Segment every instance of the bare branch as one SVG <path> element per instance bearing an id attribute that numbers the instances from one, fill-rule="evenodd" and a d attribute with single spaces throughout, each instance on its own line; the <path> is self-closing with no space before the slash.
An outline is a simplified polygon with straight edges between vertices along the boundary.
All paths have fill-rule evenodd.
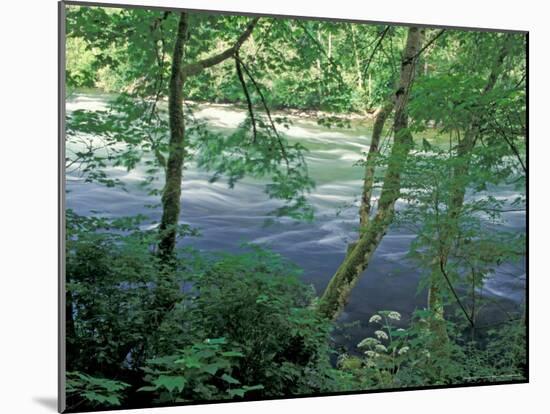
<path id="1" fill-rule="evenodd" d="M 459 298 L 457 293 L 452 284 L 445 270 L 445 268 L 444 264 L 442 260 L 440 260 L 440 269 L 454 297 L 465 316 L 472 327 L 474 326 L 474 322 Z"/>
<path id="2" fill-rule="evenodd" d="M 253 135 L 253 143 L 256 143 L 257 139 L 257 135 L 256 122 L 252 104 L 251 100 L 245 80 L 242 73 L 241 64 L 239 58 L 238 52 L 236 52 L 234 58 L 236 67 L 236 71 L 244 93 L 247 103 L 248 111 L 251 119 Z"/>
<path id="3" fill-rule="evenodd" d="M 282 157 L 285 161 L 287 167 L 287 171 L 290 167 L 290 165 L 287 153 L 273 120 L 268 106 L 260 87 L 252 75 L 250 71 L 241 59 L 237 55 L 235 60 L 238 60 L 242 67 L 245 71 L 247 75 L 250 79 L 259 95 L 262 103 L 273 131 L 277 139 L 281 152 Z"/>
<path id="4" fill-rule="evenodd" d="M 368 59 L 364 69 L 363 72 L 363 78 L 365 78 L 368 72 L 369 67 L 373 59 L 376 52 L 381 45 L 383 40 L 387 34 L 390 28 L 390 26 L 386 26 L 386 27 L 379 36 L 378 40 L 371 53 Z"/>

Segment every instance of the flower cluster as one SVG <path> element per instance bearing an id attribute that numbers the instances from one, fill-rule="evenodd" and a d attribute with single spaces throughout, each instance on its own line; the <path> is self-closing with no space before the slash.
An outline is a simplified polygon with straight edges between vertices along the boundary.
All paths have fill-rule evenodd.
<path id="1" fill-rule="evenodd" d="M 379 311 L 378 313 L 371 316 L 368 323 L 374 323 L 380 325 L 381 329 L 375 330 L 373 337 L 368 337 L 362 340 L 357 346 L 362 349 L 367 357 L 367 366 L 373 363 L 374 359 L 385 355 L 389 357 L 402 356 L 406 354 L 410 348 L 402 343 L 400 348 L 398 342 L 394 341 L 391 335 L 394 332 L 404 332 L 404 328 L 392 329 L 391 321 L 401 321 L 401 313 L 394 311 Z M 386 340 L 386 343 L 381 343 Z"/>
<path id="2" fill-rule="evenodd" d="M 392 311 L 387 314 L 388 319 L 389 318 L 395 320 L 400 320 L 401 318 L 401 314 L 395 311 Z"/>
<path id="3" fill-rule="evenodd" d="M 369 319 L 369 323 L 380 323 L 382 321 L 382 317 L 379 315 L 375 314 Z"/>
<path id="4" fill-rule="evenodd" d="M 374 338 L 368 337 L 364 339 L 357 345 L 360 348 L 366 348 L 375 346 L 375 345 L 380 343 L 380 341 Z"/>
<path id="5" fill-rule="evenodd" d="M 399 355 L 403 355 L 409 351 L 409 347 L 407 346 L 405 346 L 401 348 L 398 352 Z"/>
<path id="6" fill-rule="evenodd" d="M 387 340 L 388 338 L 388 336 L 386 332 L 381 330 L 378 330 L 374 332 L 375 336 L 379 339 Z"/>

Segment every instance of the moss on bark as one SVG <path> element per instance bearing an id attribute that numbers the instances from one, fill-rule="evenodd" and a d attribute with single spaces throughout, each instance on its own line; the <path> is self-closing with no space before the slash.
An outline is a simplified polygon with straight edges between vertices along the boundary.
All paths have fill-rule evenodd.
<path id="1" fill-rule="evenodd" d="M 183 166 L 185 153 L 185 127 L 183 111 L 183 90 L 184 78 L 182 70 L 182 64 L 185 40 L 187 36 L 187 14 L 182 11 L 179 21 L 172 59 L 171 74 L 169 89 L 169 125 L 170 129 L 169 154 L 166 169 L 166 180 L 162 196 L 162 204 L 163 212 L 160 225 L 161 238 L 159 244 L 159 252 L 162 257 L 172 257 L 175 246 L 180 209 L 181 186 Z"/>
<path id="2" fill-rule="evenodd" d="M 416 27 L 411 27 L 408 32 L 407 41 L 402 58 L 401 74 L 394 99 L 395 112 L 394 117 L 394 142 L 392 148 L 376 215 L 362 230 L 360 237 L 356 245 L 351 249 L 330 281 L 319 302 L 319 312 L 328 319 L 336 319 L 344 308 L 347 302 L 352 290 L 367 267 L 371 258 L 392 221 L 394 214 L 395 203 L 400 193 L 400 179 L 402 170 L 412 144 L 412 137 L 408 128 L 408 122 L 407 105 L 409 97 L 409 93 L 415 74 L 415 65 L 422 43 L 424 35 L 424 30 Z"/>

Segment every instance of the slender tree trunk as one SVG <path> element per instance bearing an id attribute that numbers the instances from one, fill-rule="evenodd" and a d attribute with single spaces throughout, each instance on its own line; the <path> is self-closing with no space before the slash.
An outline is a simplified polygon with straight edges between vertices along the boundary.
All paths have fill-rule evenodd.
<path id="1" fill-rule="evenodd" d="M 362 73 L 359 61 L 359 57 L 357 49 L 357 45 L 355 31 L 355 26 L 353 23 L 351 26 L 351 36 L 353 49 L 355 66 L 357 81 L 357 87 L 362 91 L 364 91 L 364 85 Z"/>
<path id="2" fill-rule="evenodd" d="M 400 80 L 395 94 L 394 141 L 392 148 L 376 215 L 366 226 L 357 243 L 348 254 L 330 281 L 319 302 L 319 312 L 328 319 L 336 319 L 344 308 L 353 288 L 366 268 L 373 254 L 392 221 L 394 214 L 395 203 L 400 193 L 400 182 L 402 169 L 412 145 L 412 137 L 408 129 L 408 120 L 407 107 L 410 88 L 414 79 L 416 58 L 420 51 L 424 35 L 424 30 L 416 27 L 411 27 L 408 31 L 407 41 L 402 60 Z"/>
<path id="3" fill-rule="evenodd" d="M 178 220 L 179 222 L 182 175 L 185 153 L 185 127 L 183 111 L 183 92 L 184 78 L 182 68 L 182 63 L 184 52 L 184 45 L 187 34 L 187 14 L 182 12 L 179 21 L 172 59 L 171 74 L 169 89 L 169 123 L 170 129 L 169 154 L 167 163 L 165 184 L 162 196 L 162 204 L 163 212 L 160 225 L 161 238 L 159 244 L 159 252 L 162 257 L 169 257 L 173 255 L 176 239 Z"/>
<path id="4" fill-rule="evenodd" d="M 182 174 L 185 157 L 185 128 L 183 110 L 183 87 L 186 78 L 199 74 L 202 70 L 216 65 L 234 56 L 241 46 L 251 35 L 259 19 L 255 18 L 250 21 L 246 28 L 233 45 L 219 53 L 200 60 L 183 65 L 185 42 L 188 36 L 187 14 L 182 12 L 179 20 L 172 58 L 171 75 L 169 87 L 169 123 L 170 129 L 169 152 L 166 168 L 166 179 L 162 199 L 163 212 L 160 226 L 159 256 L 164 260 L 161 276 L 157 282 L 155 296 L 149 308 L 151 310 L 144 323 L 150 327 L 150 332 L 155 332 L 180 298 L 177 293 L 179 288 L 178 281 L 173 278 L 172 263 L 169 259 L 173 257 L 175 246 L 180 210 L 180 205 Z M 122 347 L 119 355 L 121 363 L 125 360 L 129 352 L 132 352 L 133 359 L 138 367 L 144 356 L 145 344 L 139 339 L 130 341 Z"/>
<path id="5" fill-rule="evenodd" d="M 182 175 L 185 156 L 185 127 L 183 111 L 183 87 L 186 78 L 199 74 L 202 70 L 216 65 L 233 56 L 250 36 L 259 19 L 255 18 L 251 20 L 234 45 L 219 53 L 205 59 L 183 65 L 184 48 L 188 30 L 187 14 L 183 11 L 180 16 L 172 58 L 171 75 L 169 87 L 169 123 L 170 129 L 169 154 L 166 169 L 166 178 L 162 198 L 162 204 L 163 212 L 160 225 L 159 255 L 163 258 L 168 258 L 172 256 L 175 248 L 176 238 L 180 212 L 180 206 Z"/>
<path id="6" fill-rule="evenodd" d="M 368 99 L 370 100 L 372 97 L 372 77 L 371 73 L 369 73 L 368 78 Z"/>
<path id="7" fill-rule="evenodd" d="M 447 261 L 452 247 L 452 242 L 456 236 L 459 230 L 458 222 L 460 214 L 464 201 L 466 189 L 466 178 L 468 173 L 471 160 L 471 153 L 475 143 L 475 138 L 477 134 L 477 128 L 472 125 L 458 145 L 453 174 L 453 181 L 446 220 L 439 243 L 439 250 L 438 255 L 433 261 L 428 294 L 428 307 L 432 312 L 432 319 L 430 325 L 430 329 L 434 332 L 439 343 L 443 344 L 448 341 L 448 337 L 444 315 L 444 304 L 442 293 L 447 282 L 445 275 L 443 273 L 447 265 Z"/>
<path id="8" fill-rule="evenodd" d="M 473 149 L 481 127 L 481 117 L 476 113 L 473 117 L 469 127 L 465 132 L 464 137 L 458 144 L 453 169 L 453 178 L 447 212 L 441 234 L 438 255 L 434 260 L 432 266 L 430 286 L 428 294 L 428 308 L 433 312 L 433 319 L 431 328 L 442 343 L 448 339 L 445 325 L 442 291 L 446 289 L 447 279 L 444 273 L 452 249 L 452 245 L 460 230 L 459 221 L 464 202 Z M 492 69 L 487 82 L 482 92 L 482 96 L 487 94 L 493 89 L 502 70 L 502 66 L 507 53 L 507 45 L 505 41 Z"/>

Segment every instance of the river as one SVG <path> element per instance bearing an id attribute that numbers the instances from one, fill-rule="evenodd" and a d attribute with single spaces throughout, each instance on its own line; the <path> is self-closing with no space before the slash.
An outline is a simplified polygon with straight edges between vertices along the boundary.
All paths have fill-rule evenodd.
<path id="1" fill-rule="evenodd" d="M 302 143 L 309 151 L 306 157 L 310 174 L 317 184 L 309 198 L 315 209 L 315 220 L 311 223 L 297 223 L 291 220 L 283 220 L 276 225 L 265 226 L 267 215 L 278 203 L 268 198 L 264 192 L 264 182 L 246 178 L 230 190 L 225 182 L 208 183 L 209 174 L 189 162 L 183 178 L 181 222 L 200 229 L 201 237 L 187 238 L 181 242 L 202 250 L 238 252 L 243 242 L 259 244 L 281 254 L 304 269 L 303 281 L 314 286 L 320 294 L 344 257 L 347 243 L 355 238 L 357 223 L 357 208 L 341 208 L 354 204 L 361 190 L 362 167 L 354 165 L 368 149 L 370 139 L 367 126 L 356 123 L 353 129 L 330 129 L 319 126 L 313 119 L 293 118 L 293 124 L 284 133 L 290 141 Z M 426 304 L 426 292 L 416 292 L 421 272 L 405 258 L 414 235 L 403 229 L 392 227 L 379 246 L 367 270 L 354 290 L 340 322 L 364 321 L 360 324 L 335 333 L 337 342 L 356 343 L 373 330 L 367 324 L 369 317 L 378 310 L 395 310 L 403 314 L 404 322 L 415 308 L 423 308 Z M 131 190 L 127 192 L 93 183 L 85 183 L 75 177 L 67 176 L 67 207 L 80 214 L 100 214 L 111 217 L 145 214 L 156 220 L 160 218 L 160 208 L 149 208 L 145 205 L 159 203 L 158 198 L 149 196 L 136 185 L 144 175 L 144 166 L 128 172 L 122 168 L 112 168 L 109 174 L 125 182 Z M 491 321 L 500 320 L 506 316 L 502 309 L 513 309 L 523 302 L 525 285 L 525 264 L 506 263 L 498 267 L 496 271 L 487 281 L 482 291 L 498 305 L 487 307 L 485 319 Z M 245 118 L 245 112 L 231 107 L 218 105 L 202 105 L 195 116 L 208 121 L 208 125 L 219 131 L 234 129 Z M 75 95 L 67 101 L 67 112 L 77 109 L 100 109 L 105 107 L 105 97 L 98 95 Z M 525 233 L 526 215 L 522 211 L 505 213 L 500 228 Z M 491 195 L 508 200 L 514 199 L 517 193 L 507 188 L 492 190 Z"/>

